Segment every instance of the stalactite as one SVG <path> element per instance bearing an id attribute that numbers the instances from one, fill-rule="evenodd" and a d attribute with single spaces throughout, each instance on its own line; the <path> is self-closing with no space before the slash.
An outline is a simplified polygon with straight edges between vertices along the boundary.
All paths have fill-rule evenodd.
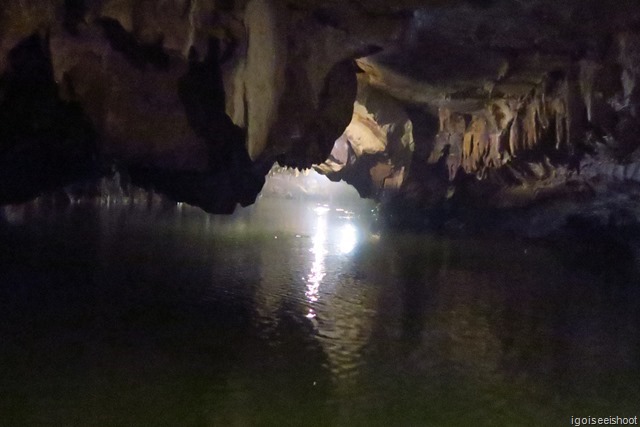
<path id="1" fill-rule="evenodd" d="M 444 132 L 447 128 L 450 120 L 451 112 L 446 108 L 441 108 L 438 110 L 439 122 L 439 130 L 440 132 Z"/>
<path id="2" fill-rule="evenodd" d="M 184 57 L 188 57 L 189 52 L 194 43 L 195 39 L 196 29 L 196 19 L 199 8 L 198 0 L 191 0 L 189 3 L 188 17 L 189 23 L 189 33 L 187 41 L 184 47 L 182 52 Z"/>
<path id="3" fill-rule="evenodd" d="M 454 133 L 447 136 L 448 144 L 448 152 L 447 163 L 449 170 L 449 179 L 453 180 L 462 166 L 462 157 L 461 148 L 463 140 L 463 135 L 460 133 Z"/>
<path id="4" fill-rule="evenodd" d="M 451 171 L 459 165 L 467 173 L 483 176 L 487 169 L 498 168 L 513 160 L 523 152 L 540 149 L 541 145 L 547 141 L 558 150 L 569 143 L 569 121 L 568 106 L 569 83 L 561 81 L 559 85 L 552 87 L 542 84 L 523 99 L 501 99 L 489 102 L 484 109 L 467 115 L 467 119 L 463 123 L 464 116 L 443 108 L 439 109 L 440 130 L 436 138 L 434 151 L 428 161 L 433 164 L 440 159 L 444 148 L 448 146 L 450 152 L 448 162 Z M 452 154 L 457 147 L 458 157 Z M 544 171 L 536 174 L 551 175 Z M 456 173 L 450 172 L 450 178 L 454 177 Z"/>
<path id="5" fill-rule="evenodd" d="M 479 123 L 478 135 L 477 140 L 477 158 L 478 160 L 477 165 L 482 167 L 487 164 L 487 156 L 489 152 L 489 147 L 490 141 L 487 127 L 487 123 L 485 119 L 482 119 Z"/>
<path id="6" fill-rule="evenodd" d="M 555 147 L 558 151 L 567 141 L 566 110 L 565 102 L 557 98 L 552 101 L 551 106 L 553 111 L 555 124 L 555 140 L 556 142 Z"/>
<path id="7" fill-rule="evenodd" d="M 587 117 L 588 121 L 592 121 L 593 90 L 595 78 L 596 74 L 601 67 L 593 61 L 584 60 L 580 62 L 579 81 L 580 89 L 587 112 Z"/>
<path id="8" fill-rule="evenodd" d="M 494 133 L 490 135 L 488 145 L 489 145 L 485 163 L 488 167 L 492 168 L 496 168 L 502 165 L 500 147 L 501 133 Z"/>
<path id="9" fill-rule="evenodd" d="M 531 149 L 535 146 L 537 141 L 536 128 L 536 117 L 535 106 L 532 104 L 528 104 L 525 114 L 525 117 L 523 121 L 523 138 L 524 136 L 522 147 L 524 149 Z"/>
<path id="10" fill-rule="evenodd" d="M 516 157 L 517 155 L 520 137 L 520 117 L 517 111 L 511 123 L 509 134 L 509 150 L 512 157 Z"/>
<path id="11" fill-rule="evenodd" d="M 463 137 L 462 160 L 463 166 L 466 172 L 473 170 L 472 163 L 471 165 L 472 160 L 473 150 L 473 141 L 474 137 L 473 133 L 465 133 Z"/>

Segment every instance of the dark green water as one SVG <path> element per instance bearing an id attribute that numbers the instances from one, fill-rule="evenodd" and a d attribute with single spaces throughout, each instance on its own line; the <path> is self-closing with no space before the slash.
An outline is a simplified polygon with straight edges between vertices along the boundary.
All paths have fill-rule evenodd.
<path id="1" fill-rule="evenodd" d="M 77 206 L 55 211 L 13 212 L 0 228 L 0 426 L 569 426 L 571 416 L 640 416 L 640 294 L 633 259 L 614 256 L 604 247 L 560 245 L 561 249 L 514 240 L 450 239 L 406 233 L 367 233 L 368 217 L 309 204 L 263 199 L 257 208 L 230 219 L 209 217 L 191 210 Z"/>

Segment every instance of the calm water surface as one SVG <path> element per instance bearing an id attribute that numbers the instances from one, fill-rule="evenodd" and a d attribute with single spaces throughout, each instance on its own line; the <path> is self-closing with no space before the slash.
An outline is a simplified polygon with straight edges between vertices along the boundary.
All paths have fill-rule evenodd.
<path id="1" fill-rule="evenodd" d="M 570 416 L 607 415 L 640 416 L 640 298 L 633 260 L 601 253 L 593 245 L 552 247 L 513 240 L 453 239 L 406 233 L 369 233 L 370 209 L 262 199 L 257 207 L 227 218 L 208 216 L 186 207 L 147 210 L 140 207 L 74 206 L 57 211 L 7 212 L 0 231 L 0 426 L 570 426 Z"/>

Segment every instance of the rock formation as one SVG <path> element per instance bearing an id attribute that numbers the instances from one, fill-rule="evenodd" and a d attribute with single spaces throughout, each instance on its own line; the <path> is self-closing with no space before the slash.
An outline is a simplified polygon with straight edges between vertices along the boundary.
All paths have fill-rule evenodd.
<path id="1" fill-rule="evenodd" d="M 256 0 L 2 0 L 0 7 L 0 203 L 18 202 L 79 181 L 99 178 L 115 166 L 134 183 L 220 214 L 254 201 L 273 162 L 301 169 L 313 167 L 334 180 L 343 179 L 356 187 L 362 196 L 381 199 L 393 213 L 398 205 L 421 221 L 436 211 L 444 223 L 472 211 L 500 212 L 557 201 L 609 200 L 615 194 L 631 199 L 640 179 L 640 117 L 640 6 L 635 0 L 605 1 L 429 0 L 378 1 Z"/>

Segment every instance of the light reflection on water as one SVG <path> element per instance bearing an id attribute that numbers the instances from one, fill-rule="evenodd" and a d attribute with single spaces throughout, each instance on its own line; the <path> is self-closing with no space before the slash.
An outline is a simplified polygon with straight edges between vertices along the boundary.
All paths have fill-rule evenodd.
<path id="1" fill-rule="evenodd" d="M 307 289 L 305 294 L 310 304 L 309 312 L 307 318 L 315 318 L 315 312 L 312 305 L 318 301 L 320 293 L 320 286 L 325 276 L 325 257 L 327 253 L 326 245 L 327 235 L 327 221 L 326 214 L 329 209 L 325 207 L 317 207 L 313 210 L 318 214 L 316 225 L 312 239 L 312 247 L 310 251 L 313 255 L 313 262 L 311 266 L 311 270 L 307 277 Z"/>
<path id="2" fill-rule="evenodd" d="M 578 259 L 596 249 L 572 247 L 570 251 L 513 241 L 439 238 L 387 232 L 369 239 L 368 220 L 357 208 L 265 199 L 232 218 L 209 217 L 184 207 L 171 211 L 147 211 L 125 208 L 94 209 L 78 207 L 0 227 L 0 340 L 0 418 L 12 425 L 247 425 L 434 425 L 563 425 L 575 414 L 623 414 L 636 409 L 640 396 L 640 310 L 635 269 L 624 263 L 599 270 Z"/>

